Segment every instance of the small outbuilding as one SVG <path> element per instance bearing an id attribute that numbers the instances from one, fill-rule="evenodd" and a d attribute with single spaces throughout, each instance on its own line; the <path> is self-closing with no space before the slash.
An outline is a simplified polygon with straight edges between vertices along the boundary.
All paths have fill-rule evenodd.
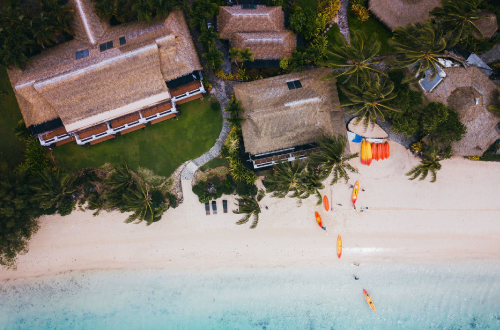
<path id="1" fill-rule="evenodd" d="M 380 20 L 393 31 L 398 27 L 404 27 L 409 24 L 413 24 L 424 21 L 431 18 L 430 11 L 439 6 L 440 6 L 440 1 L 434 0 L 369 0 L 369 10 Z"/>

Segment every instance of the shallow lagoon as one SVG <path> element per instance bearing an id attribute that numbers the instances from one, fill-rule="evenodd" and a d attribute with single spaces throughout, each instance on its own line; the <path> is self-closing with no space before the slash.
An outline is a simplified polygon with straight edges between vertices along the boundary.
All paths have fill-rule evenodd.
<path id="1" fill-rule="evenodd" d="M 27 280 L 11 281 L 0 285 L 0 328 L 9 329 L 282 329 L 500 329 L 500 266 L 497 262 L 474 262 L 433 265 L 376 264 L 346 265 L 326 268 L 304 269 L 262 269 L 197 271 L 186 273 L 163 270 L 117 271 L 75 273 Z M 371 294 L 377 310 L 373 312 L 366 303 L 362 291 L 363 287 Z M 359 281 L 354 280 L 353 273 L 360 277 Z"/>

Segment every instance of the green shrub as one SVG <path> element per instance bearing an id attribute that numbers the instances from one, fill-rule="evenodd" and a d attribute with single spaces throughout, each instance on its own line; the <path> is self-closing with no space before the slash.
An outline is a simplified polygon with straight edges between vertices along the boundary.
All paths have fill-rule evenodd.
<path id="1" fill-rule="evenodd" d="M 249 197 L 254 196 L 257 194 L 258 190 L 257 186 L 253 183 L 248 183 L 244 181 L 237 181 L 236 184 L 236 194 L 243 197 Z"/>
<path id="2" fill-rule="evenodd" d="M 457 111 L 441 103 L 435 102 L 431 102 L 422 108 L 422 114 L 421 125 L 423 134 L 431 137 L 446 145 L 450 144 L 451 142 L 458 141 L 466 134 L 466 127 L 460 121 L 459 115 Z"/>
<path id="3" fill-rule="evenodd" d="M 220 198 L 223 194 L 230 195 L 234 193 L 235 184 L 230 175 L 226 175 L 222 180 L 217 176 L 212 176 L 208 178 L 204 181 L 200 181 L 192 187 L 192 191 L 198 196 L 200 203 L 205 203 L 210 201 L 216 199 Z"/>
<path id="4" fill-rule="evenodd" d="M 58 209 L 58 213 L 62 216 L 66 216 L 72 213 L 73 209 L 75 208 L 76 202 L 76 201 L 69 197 L 65 197 L 60 203 Z"/>
<path id="5" fill-rule="evenodd" d="M 211 103 L 210 108 L 215 111 L 219 111 L 221 110 L 221 106 L 219 102 L 217 101 L 215 101 Z"/>
<path id="6" fill-rule="evenodd" d="M 178 206 L 177 199 L 175 195 L 168 192 L 166 192 L 165 195 L 165 197 L 168 201 L 170 207 L 175 208 Z"/>

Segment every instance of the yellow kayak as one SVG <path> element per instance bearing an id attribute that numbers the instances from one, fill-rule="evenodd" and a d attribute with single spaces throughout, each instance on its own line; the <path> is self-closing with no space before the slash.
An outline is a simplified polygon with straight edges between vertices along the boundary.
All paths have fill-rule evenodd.
<path id="1" fill-rule="evenodd" d="M 356 181 L 356 182 L 353 189 L 352 196 L 352 200 L 353 206 L 356 202 L 358 197 L 359 191 L 359 181 Z"/>
<path id="2" fill-rule="evenodd" d="M 366 290 L 364 289 L 363 288 L 364 295 L 367 302 L 370 307 L 373 311 L 375 311 L 375 307 L 373 302 L 370 296 Z"/>

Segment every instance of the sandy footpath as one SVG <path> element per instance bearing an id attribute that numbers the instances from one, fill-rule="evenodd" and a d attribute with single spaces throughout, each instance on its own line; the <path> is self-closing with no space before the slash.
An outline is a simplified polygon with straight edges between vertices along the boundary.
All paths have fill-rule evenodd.
<path id="1" fill-rule="evenodd" d="M 500 163 L 475 162 L 459 158 L 444 161 L 436 183 L 409 181 L 404 174 L 418 163 L 418 159 L 398 144 L 391 142 L 391 159 L 372 163 L 370 167 L 361 165 L 358 158 L 352 162 L 361 172 L 352 176 L 351 183 L 358 179 L 365 190 L 360 193 L 357 212 L 350 206 L 350 187 L 343 183 L 325 188 L 323 192 L 332 198 L 336 210 L 326 212 L 322 206 L 316 206 L 316 198 L 312 197 L 298 206 L 295 199 L 276 199 L 267 195 L 261 203 L 270 208 L 262 212 L 258 228 L 249 230 L 250 223 L 240 226 L 234 225 L 240 216 L 233 213 L 223 214 L 221 200 L 217 200 L 218 214 L 206 216 L 204 207 L 190 190 L 190 181 L 182 182 L 186 201 L 177 208 L 167 211 L 161 221 L 150 226 L 122 223 L 127 216 L 118 212 L 104 213 L 94 218 L 91 212 L 74 211 L 69 217 L 49 216 L 41 218 L 41 228 L 31 241 L 28 253 L 19 257 L 17 271 L 0 269 L 0 280 L 4 280 L 95 269 L 115 269 L 158 268 L 193 271 L 217 268 L 302 267 L 361 262 L 430 262 L 487 259 L 500 259 Z M 344 248 L 342 258 L 338 261 L 335 250 L 338 234 L 343 236 Z M 328 230 L 328 235 L 316 225 L 314 213 L 318 209 Z M 231 210 L 234 206 L 234 197 L 227 197 Z M 359 151 L 360 144 L 352 144 L 350 150 Z M 361 205 L 369 207 L 368 211 L 360 212 Z"/>

